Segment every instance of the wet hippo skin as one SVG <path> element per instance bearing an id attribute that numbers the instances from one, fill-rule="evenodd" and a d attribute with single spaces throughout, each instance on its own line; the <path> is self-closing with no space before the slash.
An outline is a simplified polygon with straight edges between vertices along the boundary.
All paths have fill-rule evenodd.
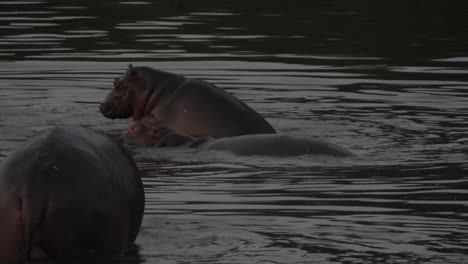
<path id="1" fill-rule="evenodd" d="M 76 127 L 53 127 L 33 137 L 9 155 L 0 165 L 0 263 L 25 259 L 62 259 L 74 257 L 119 256 L 134 248 L 134 243 L 141 224 L 144 208 L 144 194 L 141 180 L 135 162 L 122 148 L 107 137 L 84 128 Z"/>
<path id="2" fill-rule="evenodd" d="M 130 65 L 126 73 L 114 81 L 114 88 L 100 106 L 101 113 L 107 118 L 127 118 L 131 117 L 135 120 L 146 119 L 150 118 L 154 124 L 163 123 L 182 133 L 194 136 L 208 136 L 216 138 L 242 135 L 247 134 L 261 134 L 276 133 L 273 128 L 260 114 L 232 95 L 209 83 L 195 79 L 189 79 L 183 76 L 153 69 L 149 67 L 134 67 Z"/>
<path id="3" fill-rule="evenodd" d="M 354 154 L 347 150 L 335 144 L 319 139 L 304 138 L 278 134 L 267 134 L 247 135 L 216 139 L 208 137 L 198 138 L 180 133 L 166 126 L 161 125 L 157 126 L 152 126 L 140 121 L 135 121 L 124 135 L 120 138 L 119 142 L 131 145 L 165 147 L 171 147 L 184 146 L 208 150 L 219 150 L 228 151 L 240 155 L 290 156 L 295 156 L 307 154 L 312 155 L 353 156 Z"/>

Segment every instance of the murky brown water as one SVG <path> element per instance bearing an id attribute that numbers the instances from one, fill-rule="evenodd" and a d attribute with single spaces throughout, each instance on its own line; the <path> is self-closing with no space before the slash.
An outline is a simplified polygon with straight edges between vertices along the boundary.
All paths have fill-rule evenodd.
<path id="1" fill-rule="evenodd" d="M 130 120 L 111 121 L 100 115 L 97 106 L 111 87 L 111 80 L 125 70 L 128 64 L 145 65 L 210 81 L 236 95 L 262 114 L 282 133 L 303 136 L 321 136 L 358 154 L 358 158 L 340 159 L 309 157 L 288 158 L 242 157 L 216 152 L 200 152 L 184 149 L 149 150 L 133 149 L 140 167 L 146 174 L 144 179 L 147 196 L 146 216 L 138 241 L 141 260 L 152 263 L 467 263 L 468 259 L 468 66 L 467 3 L 459 1 L 436 4 L 420 1 L 403 2 L 347 1 L 191 1 L 32 1 L 0 1 L 0 160 L 31 135 L 53 124 L 80 124 L 115 136 L 125 129 Z"/>

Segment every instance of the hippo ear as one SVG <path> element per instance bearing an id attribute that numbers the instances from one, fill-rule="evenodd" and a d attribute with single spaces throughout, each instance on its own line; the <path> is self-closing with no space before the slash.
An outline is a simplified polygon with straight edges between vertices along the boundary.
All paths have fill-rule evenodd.
<path id="1" fill-rule="evenodd" d="M 127 71 L 128 73 L 128 77 L 129 75 L 131 79 L 138 79 L 139 77 L 139 72 L 134 68 L 132 64 L 129 64 L 129 66 Z"/>
<path id="2" fill-rule="evenodd" d="M 132 73 L 136 72 L 136 70 L 133 66 L 132 64 L 129 64 L 127 71 L 128 73 Z"/>

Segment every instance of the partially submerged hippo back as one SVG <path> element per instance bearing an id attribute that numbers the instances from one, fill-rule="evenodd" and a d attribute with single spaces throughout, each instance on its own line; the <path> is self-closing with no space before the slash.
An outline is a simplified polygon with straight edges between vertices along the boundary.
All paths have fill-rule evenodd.
<path id="1" fill-rule="evenodd" d="M 126 144 L 143 146 L 172 147 L 185 146 L 208 150 L 217 150 L 228 151 L 240 155 L 288 156 L 295 156 L 307 154 L 313 155 L 350 156 L 354 156 L 351 152 L 337 145 L 321 139 L 314 139 L 275 134 L 246 135 L 216 139 L 210 138 L 197 138 L 179 133 L 168 127 L 160 125 L 154 127 L 139 121 L 135 121 L 129 129 L 126 134 L 122 136 L 121 141 Z"/>
<path id="2" fill-rule="evenodd" d="M 84 128 L 70 128 L 54 127 L 34 137 L 9 155 L 0 165 L 0 263 L 25 257 L 54 259 L 58 258 L 96 256 L 114 256 L 123 254 L 133 247 L 141 224 L 144 207 L 144 194 L 141 180 L 134 161 L 123 149 L 108 138 Z"/>
<path id="3" fill-rule="evenodd" d="M 151 117 L 157 122 L 164 123 L 182 133 L 194 136 L 227 137 L 248 134 L 260 134 L 275 133 L 273 127 L 261 116 L 254 110 L 232 95 L 209 83 L 195 79 L 188 79 L 183 76 L 153 69 L 148 67 L 134 67 L 130 65 L 126 73 L 114 81 L 114 89 L 109 94 L 101 105 L 100 110 L 105 117 L 112 118 L 127 118 L 131 117 L 135 120 L 139 120 L 145 117 Z"/>
<path id="4" fill-rule="evenodd" d="M 337 145 L 318 138 L 306 138 L 277 134 L 261 134 L 259 135 L 246 135 L 228 138 L 223 138 L 212 141 L 205 145 L 203 149 L 212 150 L 227 150 L 238 155 L 243 155 L 247 156 L 251 155 L 274 156 L 296 156 L 308 154 L 309 155 L 326 155 L 340 157 L 354 156 L 351 152 Z"/>
<path id="5" fill-rule="evenodd" d="M 286 156 L 315 155 L 326 155 L 340 157 L 354 156 L 351 152 L 337 145 L 319 138 L 307 138 L 284 135 L 276 134 L 264 134 L 262 135 L 247 135 L 229 138 L 220 138 L 209 143 L 203 148 L 210 150 L 228 150 L 238 155 L 250 156 L 250 155 L 273 156 Z"/>

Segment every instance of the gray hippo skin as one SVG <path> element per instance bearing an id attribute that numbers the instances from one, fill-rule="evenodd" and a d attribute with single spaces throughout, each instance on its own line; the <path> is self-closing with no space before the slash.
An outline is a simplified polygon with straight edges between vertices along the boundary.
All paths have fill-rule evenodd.
<path id="1" fill-rule="evenodd" d="M 130 65 L 126 73 L 119 78 L 114 79 L 114 88 L 100 106 L 101 113 L 108 118 L 127 118 L 131 117 L 135 120 L 144 119 L 154 125 L 164 123 L 182 133 L 194 136 L 208 136 L 217 138 L 250 134 L 264 134 L 275 133 L 273 127 L 261 116 L 255 111 L 237 98 L 212 84 L 196 79 L 189 79 L 183 76 L 153 69 L 149 67 L 134 67 Z"/>
<path id="2" fill-rule="evenodd" d="M 134 248 L 134 242 L 141 226 L 145 201 L 142 183 L 135 162 L 122 148 L 107 137 L 81 127 L 53 127 L 35 136 L 9 155 L 0 165 L 0 263 L 29 259 L 59 259 L 70 258 L 120 256 Z"/>
<path id="3" fill-rule="evenodd" d="M 340 157 L 355 156 L 351 152 L 335 144 L 319 139 L 312 139 L 276 134 L 268 134 L 246 135 L 216 139 L 208 137 L 197 138 L 177 132 L 169 127 L 161 125 L 157 126 L 151 126 L 140 121 L 135 121 L 124 135 L 118 140 L 122 143 L 133 145 L 163 147 L 169 147 L 184 146 L 208 150 L 219 150 L 228 151 L 240 155 L 288 156 L 295 156 L 307 154 L 312 155 L 328 155 Z"/>

